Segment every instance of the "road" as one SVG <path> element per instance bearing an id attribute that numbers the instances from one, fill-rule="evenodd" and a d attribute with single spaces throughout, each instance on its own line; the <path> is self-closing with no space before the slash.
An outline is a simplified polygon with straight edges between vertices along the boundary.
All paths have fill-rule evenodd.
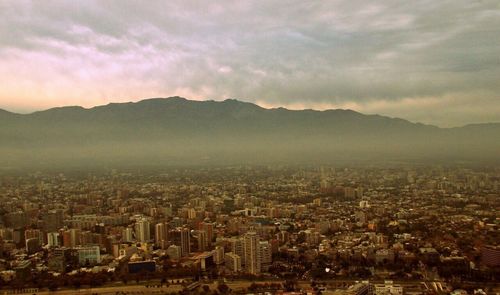
<path id="1" fill-rule="evenodd" d="M 177 292 L 183 290 L 184 286 L 180 284 L 169 284 L 171 285 L 156 288 L 152 287 L 146 287 L 146 284 L 142 283 L 143 284 L 135 284 L 106 286 L 95 288 L 68 289 L 53 291 L 44 291 L 20 293 L 15 294 L 60 295 L 69 295 L 73 294 L 90 295 L 97 294 L 101 295 L 124 294 L 130 295 L 149 294 L 165 294 L 173 292 Z M 228 280 L 226 283 L 230 289 L 236 292 L 246 291 L 249 286 L 254 282 L 258 284 L 273 283 L 284 283 L 284 280 L 270 280 L 262 281 L 240 280 Z M 325 285 L 329 290 L 338 289 L 336 288 L 344 289 L 360 280 L 352 280 L 346 279 L 344 280 L 326 280 L 316 281 L 317 284 Z M 399 284 L 406 288 L 422 287 L 421 281 L 394 281 L 395 284 Z M 302 280 L 297 282 L 298 287 L 302 289 L 310 289 L 310 281 Z M 216 281 L 209 283 L 205 283 L 201 282 L 201 286 L 208 285 L 211 290 L 216 290 L 218 283 Z M 370 280 L 370 283 L 383 283 L 382 279 L 377 281 Z M 432 282 L 426 282 L 428 287 L 432 289 Z M 13 293 L 7 293 L 4 290 L 0 291 L 0 295 Z M 149 281 L 149 285 L 155 284 L 155 282 Z M 435 283 L 441 285 L 440 281 Z"/>
<path id="2" fill-rule="evenodd" d="M 113 286 L 93 288 L 69 289 L 64 290 L 50 291 L 40 291 L 35 294 L 40 295 L 74 295 L 78 294 L 85 295 L 89 295 L 96 294 L 103 295 L 107 294 L 108 295 L 125 294 L 129 295 L 150 294 L 164 294 L 172 292 L 177 292 L 183 289 L 183 285 L 174 285 L 166 286 L 159 288 L 148 288 L 144 285 L 125 285 L 121 286 Z"/>

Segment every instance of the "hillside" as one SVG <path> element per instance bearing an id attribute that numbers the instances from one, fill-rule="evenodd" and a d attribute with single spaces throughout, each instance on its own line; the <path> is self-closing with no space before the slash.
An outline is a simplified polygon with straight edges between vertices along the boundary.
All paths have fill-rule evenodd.
<path id="1" fill-rule="evenodd" d="M 340 160 L 431 160 L 435 159 L 455 161 L 500 160 L 500 124 L 478 124 L 455 128 L 440 128 L 377 115 L 366 115 L 349 110 L 333 110 L 321 111 L 307 110 L 295 111 L 282 108 L 266 109 L 253 104 L 235 100 L 215 101 L 193 101 L 178 97 L 141 100 L 136 103 L 114 103 L 87 109 L 78 106 L 56 108 L 24 115 L 0 111 L 0 163 L 7 166 L 24 165 L 96 165 L 201 164 L 206 163 L 217 164 L 289 162 L 332 162 Z"/>

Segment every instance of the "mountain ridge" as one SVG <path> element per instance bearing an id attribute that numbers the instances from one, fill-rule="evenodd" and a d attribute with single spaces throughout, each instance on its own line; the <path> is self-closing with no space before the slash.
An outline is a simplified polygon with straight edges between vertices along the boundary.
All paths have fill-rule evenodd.
<path id="1" fill-rule="evenodd" d="M 125 162 L 142 162 L 196 161 L 201 158 L 208 158 L 216 162 L 230 160 L 234 162 L 303 161 L 329 161 L 333 159 L 363 158 L 370 159 L 438 159 L 442 158 L 463 159 L 489 159 L 498 160 L 500 147 L 500 123 L 476 124 L 455 128 L 444 128 L 378 115 L 367 115 L 351 110 L 334 109 L 328 110 L 290 110 L 283 108 L 264 108 L 255 104 L 232 99 L 221 101 L 195 101 L 179 97 L 146 99 L 137 102 L 115 103 L 87 108 L 76 106 L 59 107 L 27 114 L 0 113 L 0 139 L 0 164 L 4 162 L 12 164 L 29 162 L 40 163 L 59 162 L 63 163 L 92 161 L 116 163 Z"/>
<path id="2" fill-rule="evenodd" d="M 76 105 L 72 106 L 62 106 L 49 108 L 44 110 L 40 110 L 29 113 L 19 113 L 13 112 L 0 108 L 0 114 L 14 115 L 19 116 L 27 116 L 66 111 L 91 111 L 115 107 L 122 107 L 138 105 L 148 105 L 160 103 L 170 103 L 174 102 L 181 103 L 209 103 L 223 105 L 223 104 L 230 105 L 230 104 L 251 107 L 256 109 L 272 111 L 299 112 L 332 113 L 336 113 L 343 112 L 355 115 L 367 116 L 395 120 L 400 120 L 414 124 L 433 127 L 441 129 L 450 129 L 461 128 L 469 126 L 499 125 L 500 122 L 470 123 L 461 126 L 447 127 L 442 127 L 431 124 L 411 121 L 400 117 L 393 117 L 377 114 L 366 114 L 350 109 L 327 109 L 323 110 L 309 109 L 300 109 L 302 110 L 289 109 L 285 107 L 265 108 L 253 103 L 231 98 L 219 101 L 215 100 L 192 100 L 182 97 L 174 96 L 163 98 L 148 98 L 136 101 L 124 102 L 112 102 L 107 104 L 94 106 L 88 108 Z"/>

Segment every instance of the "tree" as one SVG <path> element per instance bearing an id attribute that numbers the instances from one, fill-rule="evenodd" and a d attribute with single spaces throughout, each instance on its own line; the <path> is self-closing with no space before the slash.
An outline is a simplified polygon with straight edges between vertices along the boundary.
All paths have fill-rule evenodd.
<path id="1" fill-rule="evenodd" d="M 56 291 L 58 288 L 58 284 L 56 280 L 54 280 L 50 282 L 48 286 L 49 291 Z"/>
<path id="2" fill-rule="evenodd" d="M 229 287 L 224 283 L 222 283 L 218 285 L 217 288 L 220 293 L 224 294 L 228 293 L 229 289 Z"/>
<path id="3" fill-rule="evenodd" d="M 285 290 L 289 292 L 294 291 L 295 291 L 297 285 L 297 281 L 295 280 L 286 280 L 283 286 L 284 286 Z"/>
<path id="4" fill-rule="evenodd" d="M 202 288 L 205 294 L 207 294 L 209 292 L 210 288 L 208 285 L 203 285 Z"/>
<path id="5" fill-rule="evenodd" d="M 122 282 L 126 285 L 127 284 L 129 279 L 129 275 L 127 274 L 123 274 L 121 278 Z"/>
<path id="6" fill-rule="evenodd" d="M 254 282 L 252 282 L 250 286 L 248 288 L 249 291 L 256 291 L 258 289 L 258 285 Z"/>
<path id="7" fill-rule="evenodd" d="M 76 279 L 73 279 L 72 284 L 75 289 L 79 289 L 81 287 L 81 283 L 79 279 L 78 278 L 74 278 Z"/>

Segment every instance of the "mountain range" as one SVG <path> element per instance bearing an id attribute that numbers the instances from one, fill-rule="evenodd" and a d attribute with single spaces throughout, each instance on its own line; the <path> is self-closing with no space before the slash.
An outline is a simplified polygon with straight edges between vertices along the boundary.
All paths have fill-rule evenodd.
<path id="1" fill-rule="evenodd" d="M 187 165 L 208 164 L 323 163 L 358 161 L 487 161 L 500 161 L 500 123 L 475 124 L 454 128 L 443 128 L 377 115 L 366 115 L 350 110 L 290 110 L 283 108 L 266 109 L 254 104 L 231 99 L 220 101 L 194 101 L 179 97 L 148 99 L 133 103 L 113 103 L 88 109 L 80 107 L 62 107 L 26 114 L 18 114 L 0 110 L 0 165 L 6 167 L 27 166 L 102 165 Z"/>

